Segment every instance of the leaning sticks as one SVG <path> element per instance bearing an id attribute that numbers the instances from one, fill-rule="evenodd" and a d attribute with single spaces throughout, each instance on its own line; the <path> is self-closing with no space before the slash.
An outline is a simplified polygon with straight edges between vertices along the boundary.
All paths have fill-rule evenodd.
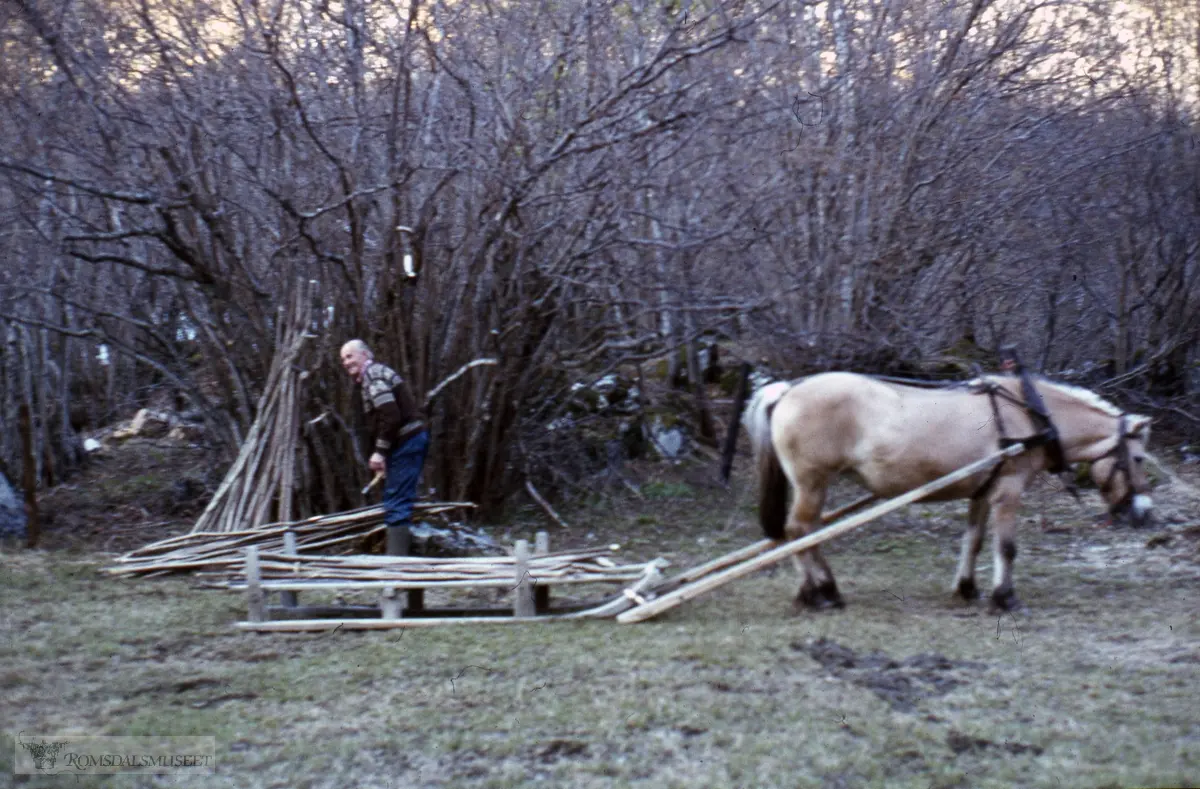
<path id="1" fill-rule="evenodd" d="M 236 459 L 213 497 L 193 528 L 193 532 L 229 532 L 261 525 L 271 517 L 273 504 L 279 521 L 291 520 L 295 479 L 295 464 L 299 431 L 300 385 L 307 374 L 299 370 L 297 363 L 308 335 L 307 328 L 310 322 L 312 298 L 311 284 L 304 280 L 296 289 L 293 302 L 285 315 L 280 315 L 276 340 L 277 350 L 262 394 L 258 402 L 256 417 Z"/>

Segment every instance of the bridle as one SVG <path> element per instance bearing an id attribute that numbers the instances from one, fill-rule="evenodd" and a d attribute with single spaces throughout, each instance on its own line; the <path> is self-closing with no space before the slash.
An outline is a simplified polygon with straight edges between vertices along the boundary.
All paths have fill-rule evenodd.
<path id="1" fill-rule="evenodd" d="M 994 382 L 981 379 L 979 390 L 988 395 L 1000 437 L 1001 448 L 1020 442 L 1029 449 L 1045 447 L 1048 471 L 1053 474 L 1060 474 L 1069 469 L 1056 427 L 1050 417 L 1049 412 L 1028 374 L 1023 371 L 1018 376 L 1021 383 L 1023 397 L 1019 398 Z M 1132 461 L 1128 441 L 1135 436 L 1129 429 L 1130 417 L 1124 412 L 1119 415 L 1117 440 L 1110 449 L 1090 462 L 1114 457 L 1113 465 L 1100 488 L 1102 494 L 1110 493 L 1118 474 L 1124 475 L 1126 486 L 1125 496 L 1108 508 L 1115 513 L 1129 508 L 1137 494 L 1144 491 L 1136 490 L 1132 470 Z M 1023 409 L 1029 416 L 1036 430 L 1033 435 L 1019 438 L 1007 436 L 998 401 L 1000 397 Z M 975 495 L 986 495 L 998 473 L 998 466 Z M 1073 482 L 1067 480 L 1067 490 L 1079 501 L 1079 494 Z"/>
<path id="2" fill-rule="evenodd" d="M 1110 506 L 1110 511 L 1116 512 L 1124 510 L 1130 506 L 1135 495 L 1141 491 L 1135 490 L 1132 472 L 1132 460 L 1127 441 L 1135 435 L 1128 430 L 1129 419 L 1128 414 L 1122 413 L 1118 421 L 1118 434 L 1116 442 L 1112 448 L 1092 461 L 1114 457 L 1114 463 L 1100 489 L 1102 493 L 1108 493 L 1111 489 L 1117 474 L 1124 474 L 1127 491 L 1121 500 Z"/>

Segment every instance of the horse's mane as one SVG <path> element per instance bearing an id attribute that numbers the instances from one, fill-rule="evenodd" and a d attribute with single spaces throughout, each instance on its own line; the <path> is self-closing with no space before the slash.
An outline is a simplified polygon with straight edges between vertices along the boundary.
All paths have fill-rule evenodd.
<path id="1" fill-rule="evenodd" d="M 1090 390 L 1074 385 L 1054 381 L 1038 376 L 1036 380 L 1050 389 L 1055 390 L 1064 395 L 1073 398 L 1110 416 L 1121 418 L 1124 412 L 1119 408 Z M 993 383 L 999 383 L 1005 378 L 998 376 L 985 376 L 975 380 Z"/>

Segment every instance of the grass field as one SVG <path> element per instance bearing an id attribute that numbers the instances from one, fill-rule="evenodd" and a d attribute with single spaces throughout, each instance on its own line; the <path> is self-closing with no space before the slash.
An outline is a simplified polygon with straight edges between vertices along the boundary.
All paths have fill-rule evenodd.
<path id="1" fill-rule="evenodd" d="M 189 579 L 118 581 L 97 574 L 109 556 L 83 551 L 11 552 L 0 559 L 0 715 L 8 741 L 0 744 L 0 781 L 25 786 L 380 787 L 848 787 L 1200 787 L 1200 624 L 1200 545 L 1196 499 L 1182 489 L 1159 491 L 1160 521 L 1150 531 L 1096 527 L 1099 499 L 1090 493 L 1083 507 L 1043 485 L 1026 502 L 1015 574 L 1022 611 L 998 617 L 949 596 L 965 505 L 916 506 L 833 542 L 827 552 L 848 604 L 842 612 L 796 613 L 790 605 L 799 581 L 789 564 L 743 579 L 646 624 L 622 626 L 609 621 L 316 634 L 243 634 L 230 627 L 245 616 L 243 599 L 233 592 L 200 588 Z M 555 548 L 620 542 L 626 562 L 666 556 L 678 569 L 759 539 L 746 481 L 729 492 L 671 480 L 643 499 L 629 498 L 570 513 L 571 532 L 554 534 Z M 162 777 L 62 778 L 12 776 L 13 737 L 17 732 L 210 735 L 218 740 L 216 771 L 203 779 Z M 532 536 L 534 525 L 507 527 L 509 538 Z M 990 549 L 981 559 L 981 579 L 989 579 Z"/>

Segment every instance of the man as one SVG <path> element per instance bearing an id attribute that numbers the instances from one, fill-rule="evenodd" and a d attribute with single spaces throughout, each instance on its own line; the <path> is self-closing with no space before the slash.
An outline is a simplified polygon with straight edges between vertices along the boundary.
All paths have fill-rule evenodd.
<path id="1" fill-rule="evenodd" d="M 417 485 L 428 451 L 428 432 L 412 393 L 405 381 L 392 369 L 374 360 L 372 352 L 362 340 L 354 339 L 344 344 L 340 352 L 342 367 L 361 388 L 364 408 L 372 434 L 373 453 L 369 460 L 369 467 L 375 474 L 385 474 L 383 502 L 387 532 L 387 550 L 389 554 L 408 554 L 409 529 Z"/>

